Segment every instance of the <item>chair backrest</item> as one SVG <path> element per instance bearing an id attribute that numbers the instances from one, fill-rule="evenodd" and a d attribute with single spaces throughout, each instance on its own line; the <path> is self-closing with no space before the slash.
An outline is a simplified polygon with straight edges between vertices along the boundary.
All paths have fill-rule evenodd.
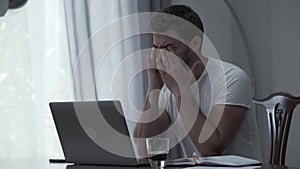
<path id="1" fill-rule="evenodd" d="M 266 109 L 267 113 L 269 129 L 271 151 L 269 164 L 285 165 L 286 149 L 291 121 L 294 109 L 300 102 L 300 97 L 295 97 L 288 93 L 284 92 L 276 92 L 265 98 L 252 98 L 255 103 L 263 105 Z"/>

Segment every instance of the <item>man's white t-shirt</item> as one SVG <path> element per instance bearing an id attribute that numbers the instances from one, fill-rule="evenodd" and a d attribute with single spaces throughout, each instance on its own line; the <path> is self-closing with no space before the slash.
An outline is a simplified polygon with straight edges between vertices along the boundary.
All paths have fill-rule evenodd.
<path id="1" fill-rule="evenodd" d="M 209 57 L 205 70 L 192 88 L 194 96 L 200 106 L 201 112 L 207 117 L 212 107 L 217 104 L 232 105 L 242 106 L 248 108 L 248 110 L 242 123 L 239 129 L 234 137 L 224 150 L 223 154 L 231 154 L 240 155 L 251 158 L 261 160 L 260 145 L 259 147 L 258 136 L 255 113 L 251 110 L 252 100 L 251 82 L 247 74 L 240 68 L 232 64 L 222 61 L 210 58 Z M 171 150 L 170 155 L 171 158 L 184 157 L 190 157 L 195 152 L 201 155 L 201 154 L 195 146 L 185 130 L 182 123 L 176 123 L 177 126 L 172 130 L 168 131 L 169 137 L 171 137 L 171 144 L 175 145 L 175 142 L 181 142 Z M 175 97 L 165 85 L 160 92 L 160 107 L 165 109 L 169 114 L 171 124 L 175 124 L 175 121 L 181 121 L 178 109 L 177 109 Z M 183 137 L 181 133 L 185 134 Z"/>

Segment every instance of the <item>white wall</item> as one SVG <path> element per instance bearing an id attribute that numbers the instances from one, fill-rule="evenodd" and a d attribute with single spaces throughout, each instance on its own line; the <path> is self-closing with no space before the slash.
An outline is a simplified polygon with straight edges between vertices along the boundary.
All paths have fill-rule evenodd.
<path id="1" fill-rule="evenodd" d="M 294 0 L 283 1 L 279 0 L 254 0 L 250 1 L 244 0 L 237 1 L 231 0 L 230 3 L 238 15 L 239 20 L 243 26 L 252 49 L 254 52 L 253 59 L 254 69 L 256 77 L 257 95 L 262 97 L 267 95 L 271 92 L 280 91 L 286 91 L 291 93 L 294 95 L 300 95 L 300 76 L 296 76 L 300 71 L 300 44 L 300 9 L 299 11 L 300 1 Z M 297 122 L 300 120 L 299 109 L 296 109 L 293 118 L 287 153 L 287 165 L 300 167 L 300 165 L 298 161 L 299 157 L 300 148 L 299 144 L 300 136 L 296 134 L 300 126 Z"/>
<path id="2" fill-rule="evenodd" d="M 266 96 L 275 91 L 286 91 L 296 95 L 300 96 L 300 76 L 296 74 L 300 73 L 300 18 L 300 0 L 294 0 L 233 0 L 223 1 L 215 0 L 173 0 L 173 3 L 188 4 L 199 13 L 205 25 L 206 33 L 217 49 L 223 59 L 235 63 L 243 68 L 254 78 L 254 82 L 256 89 L 255 95 L 261 97 Z M 300 141 L 300 137 L 297 132 L 300 128 L 300 124 L 296 122 L 300 120 L 300 108 L 295 110 L 288 143 L 287 158 L 287 165 L 291 166 L 300 167 L 298 160 L 300 149 L 300 145 L 296 144 Z M 267 129 L 262 127 L 267 125 L 265 117 L 261 114 L 258 118 L 261 136 L 267 139 Z M 267 162 L 267 144 L 266 139 L 261 139 L 264 159 Z M 257 112 L 262 114 L 262 108 L 260 107 Z"/>

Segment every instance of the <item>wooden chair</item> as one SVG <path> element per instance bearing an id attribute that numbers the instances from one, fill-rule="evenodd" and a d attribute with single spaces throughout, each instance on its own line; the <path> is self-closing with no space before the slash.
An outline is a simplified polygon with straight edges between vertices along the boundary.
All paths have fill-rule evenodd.
<path id="1" fill-rule="evenodd" d="M 269 164 L 285 165 L 286 150 L 289 133 L 290 126 L 293 113 L 294 109 L 300 102 L 300 97 L 295 97 L 288 93 L 284 92 L 276 92 L 265 98 L 260 99 L 258 98 L 252 98 L 255 103 L 263 105 L 266 109 L 267 112 L 270 138 L 271 151 Z"/>

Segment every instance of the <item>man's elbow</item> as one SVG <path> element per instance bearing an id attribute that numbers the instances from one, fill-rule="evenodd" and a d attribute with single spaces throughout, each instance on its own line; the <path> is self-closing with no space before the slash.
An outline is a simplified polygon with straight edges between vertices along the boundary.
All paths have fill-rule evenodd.
<path id="1" fill-rule="evenodd" d="M 211 149 L 206 151 L 201 152 L 201 154 L 203 157 L 214 156 L 218 156 L 222 154 L 223 150 L 215 149 Z"/>
<path id="2" fill-rule="evenodd" d="M 205 145 L 201 146 L 205 148 L 202 149 L 202 152 L 200 149 L 201 154 L 206 157 L 207 156 L 215 156 L 222 155 L 223 151 L 224 152 L 226 145 L 218 143 L 215 143 L 211 144 L 211 142 L 209 145 Z"/>

